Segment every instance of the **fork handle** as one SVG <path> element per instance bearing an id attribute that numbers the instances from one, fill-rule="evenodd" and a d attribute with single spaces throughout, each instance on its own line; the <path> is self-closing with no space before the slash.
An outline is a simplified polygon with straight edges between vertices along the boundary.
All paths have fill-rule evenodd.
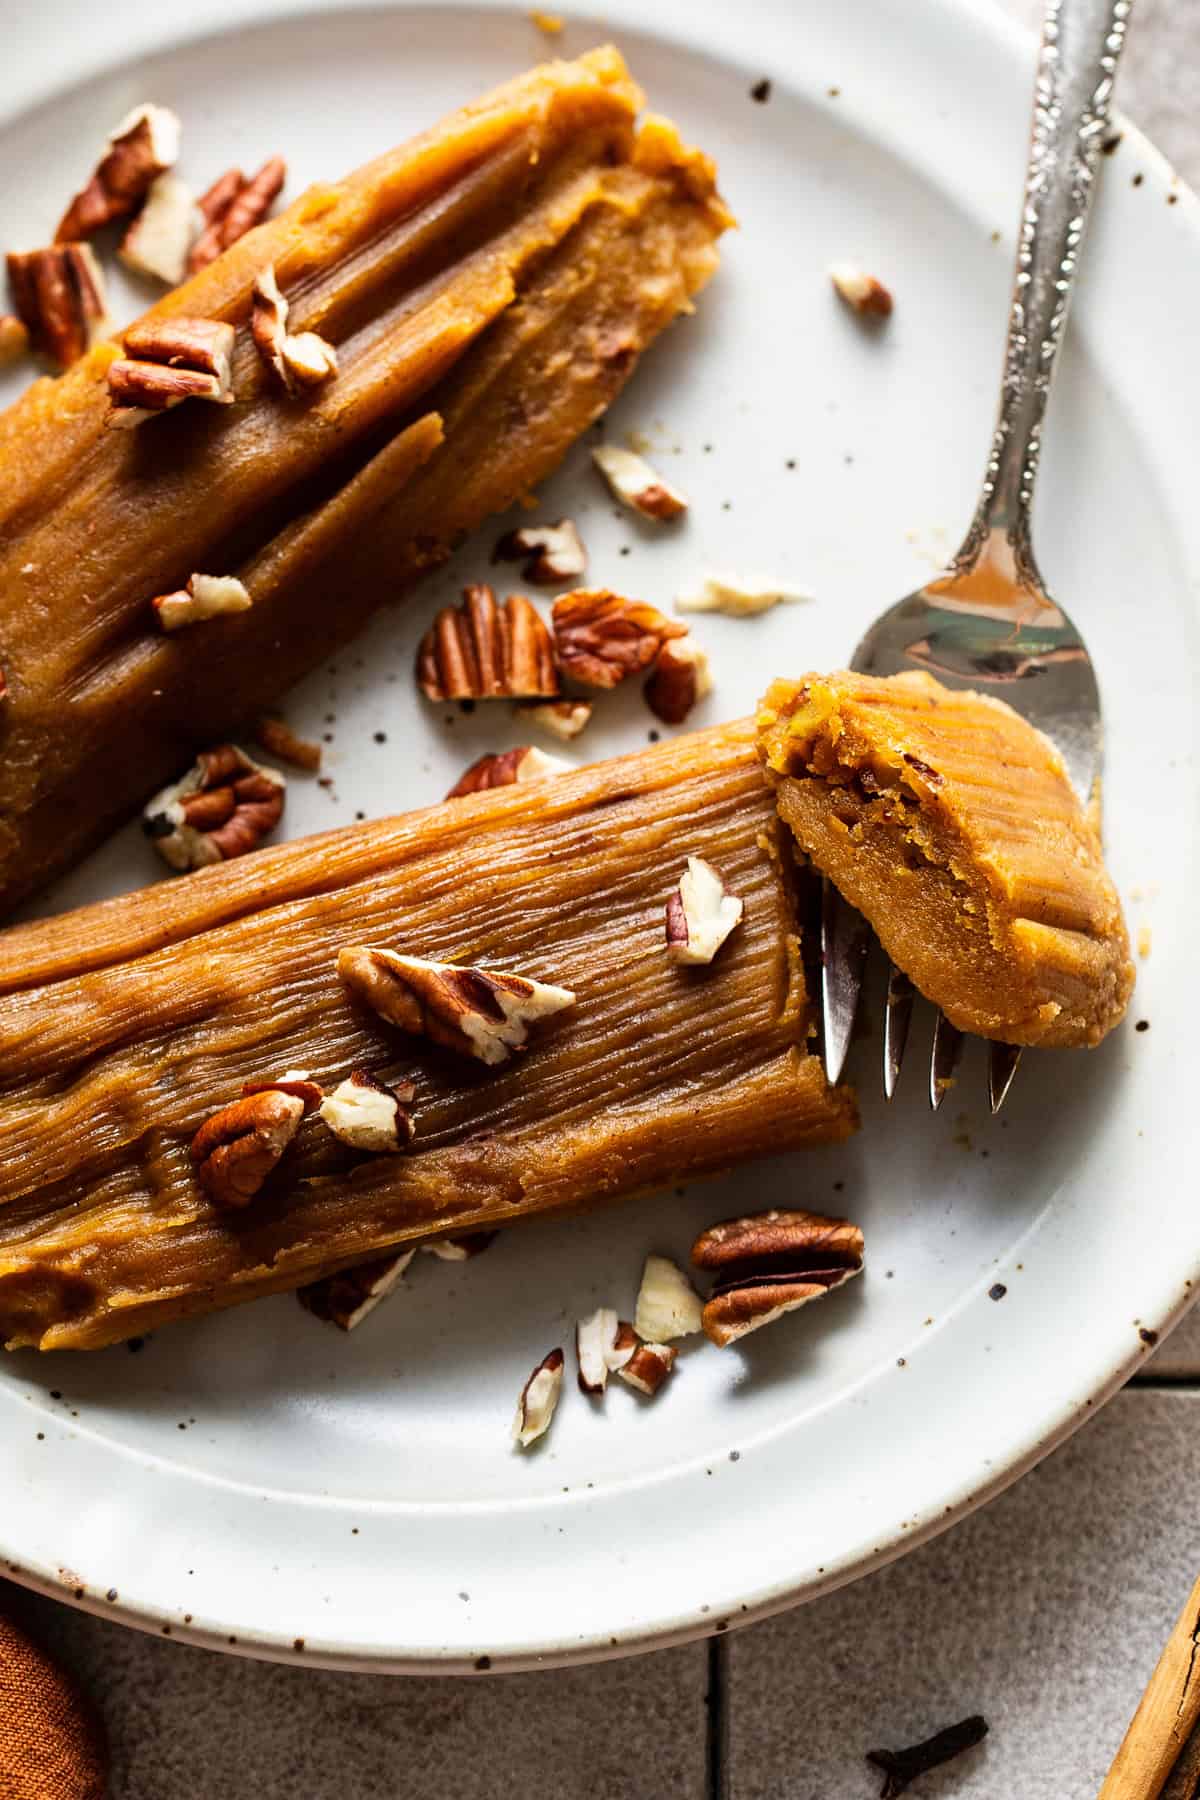
<path id="1" fill-rule="evenodd" d="M 1133 0 L 1046 0 L 1035 92 L 1029 160 L 1022 209 L 999 412 L 979 506 L 954 568 L 964 574 L 980 562 L 997 535 L 1007 542 L 1019 578 L 1028 586 L 1041 587 L 1031 548 L 1030 517 L 1040 455 L 1042 423 L 1078 266 L 1081 245 L 1093 195 L 1097 165 L 1107 131 L 1115 73 Z"/>

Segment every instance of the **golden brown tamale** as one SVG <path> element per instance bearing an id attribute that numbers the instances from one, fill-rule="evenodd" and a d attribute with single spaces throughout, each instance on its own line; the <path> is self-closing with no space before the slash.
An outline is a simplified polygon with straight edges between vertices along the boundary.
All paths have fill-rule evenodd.
<path id="1" fill-rule="evenodd" d="M 1018 1045 L 1093 1046 L 1123 1017 L 1135 979 L 1119 897 L 1105 867 L 1099 837 L 1049 740 L 1008 706 L 990 696 L 948 689 L 919 671 L 883 679 L 843 672 L 773 683 L 759 712 L 760 747 L 782 816 L 805 852 L 870 923 L 893 961 L 959 1030 Z"/>
<path id="2" fill-rule="evenodd" d="M 615 396 L 651 339 L 689 304 L 716 266 L 715 241 L 728 221 L 709 162 L 659 119 L 635 124 L 641 96 L 612 49 L 536 69 L 338 184 L 314 187 L 160 302 L 145 320 L 193 316 L 236 324 L 233 406 L 189 402 L 132 430 L 107 429 L 106 371 L 120 347 L 101 344 L 57 380 L 39 380 L 0 422 L 0 658 L 8 693 L 0 704 L 0 909 L 6 909 L 76 860 L 207 746 L 239 729 L 489 516 L 528 494 Z M 289 329 L 318 332 L 336 346 L 340 372 L 306 397 L 289 398 L 265 370 L 246 326 L 255 276 L 270 263 L 291 306 Z M 196 573 L 242 578 L 252 608 L 165 636 L 150 603 Z"/>
<path id="3" fill-rule="evenodd" d="M 154 888 L 0 935 L 0 1341 L 51 1348 L 98 1346 L 179 1318 L 305 1283 L 401 1242 L 477 1230 L 645 1191 L 765 1153 L 844 1138 L 856 1124 L 852 1096 L 829 1086 L 808 1046 L 810 1022 L 789 847 L 755 753 L 753 722 L 746 720 L 553 778 L 485 791 L 411 814 L 255 853 Z M 214 1206 L 197 1180 L 188 1148 L 199 1126 L 252 1081 L 303 1068 L 328 1091 L 356 1068 L 415 1084 L 416 1143 L 405 1155 L 356 1155 L 312 1114 L 252 1203 L 236 1215 Z M 525 1053 L 494 1069 L 397 1031 L 354 1000 L 335 973 L 339 950 L 364 944 L 513 972 L 573 990 L 577 1003 L 536 1027 Z M 744 904 L 744 918 L 709 967 L 680 967 L 666 955 L 665 908 L 689 854 L 709 860 Z"/>

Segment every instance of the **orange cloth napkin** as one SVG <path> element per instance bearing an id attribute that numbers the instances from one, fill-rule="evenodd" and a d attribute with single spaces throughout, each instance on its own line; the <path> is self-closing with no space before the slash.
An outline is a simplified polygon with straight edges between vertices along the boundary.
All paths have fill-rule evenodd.
<path id="1" fill-rule="evenodd" d="M 8 1620 L 0 1615 L 0 1800 L 103 1800 L 107 1792 L 107 1754 L 102 1725 L 72 1679 Z"/>

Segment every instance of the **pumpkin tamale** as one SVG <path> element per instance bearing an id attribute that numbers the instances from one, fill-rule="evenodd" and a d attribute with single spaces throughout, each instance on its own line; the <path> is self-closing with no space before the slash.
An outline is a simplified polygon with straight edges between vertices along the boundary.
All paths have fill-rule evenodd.
<path id="1" fill-rule="evenodd" d="M 891 959 L 958 1029 L 1016 1045 L 1079 1047 L 1097 1044 L 1124 1014 L 1135 980 L 1119 897 L 1105 867 L 1100 839 L 1050 741 L 1006 704 L 988 695 L 946 688 L 922 671 L 881 678 L 845 672 L 773 683 L 759 719 L 761 752 L 783 819 L 814 863 L 870 922 Z"/>
<path id="2" fill-rule="evenodd" d="M 58 380 L 40 380 L 0 421 L 0 661 L 8 691 L 0 704 L 0 909 L 7 909 L 77 860 L 212 742 L 234 734 L 491 514 L 526 496 L 617 394 L 647 344 L 682 311 L 716 267 L 715 241 L 728 222 L 709 163 L 661 119 L 635 123 L 641 95 L 610 48 L 534 70 L 338 184 L 314 187 L 156 305 L 142 323 L 194 316 L 236 325 L 232 406 L 188 402 L 129 431 L 109 430 L 106 373 L 121 348 L 100 344 Z M 318 332 L 337 347 L 339 373 L 307 396 L 288 397 L 265 369 L 246 328 L 255 277 L 270 264 L 290 304 L 289 330 Z M 150 602 L 180 589 L 194 572 L 242 579 L 252 607 L 166 636 Z"/>
<path id="3" fill-rule="evenodd" d="M 0 1342 L 46 1348 L 99 1346 L 180 1318 L 312 1281 L 396 1244 L 495 1227 L 721 1170 L 750 1156 L 845 1138 L 857 1122 L 850 1092 L 829 1087 L 808 1043 L 811 1024 L 790 849 L 756 756 L 749 720 L 551 778 L 465 796 L 416 813 L 266 850 L 58 918 L 17 927 L 0 936 Z M 328 1091 L 356 1068 L 415 1085 L 416 1140 L 407 1154 L 361 1157 L 311 1115 L 252 1204 L 234 1215 L 213 1205 L 196 1179 L 188 1147 L 201 1124 L 253 1082 L 303 1068 Z M 577 1003 L 539 1026 L 525 1053 L 493 1069 L 394 1030 L 356 1002 L 336 975 L 339 951 L 362 944 L 507 971 L 573 990 Z M 744 904 L 743 920 L 709 967 L 681 967 L 667 956 L 664 909 L 688 855 L 705 857 Z"/>

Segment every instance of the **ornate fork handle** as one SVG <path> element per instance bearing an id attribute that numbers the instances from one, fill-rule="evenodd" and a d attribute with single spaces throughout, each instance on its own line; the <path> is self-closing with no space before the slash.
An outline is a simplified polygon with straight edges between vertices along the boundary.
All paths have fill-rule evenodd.
<path id="1" fill-rule="evenodd" d="M 1019 582 L 1037 592 L 1043 588 L 1030 545 L 1030 515 L 1040 456 L 1042 424 L 1094 190 L 1096 168 L 1108 127 L 1114 77 L 1133 0 L 1048 0 L 1038 66 L 1032 132 L 998 418 L 978 508 L 954 567 L 957 574 L 968 574 L 999 539 L 1007 545 Z"/>

